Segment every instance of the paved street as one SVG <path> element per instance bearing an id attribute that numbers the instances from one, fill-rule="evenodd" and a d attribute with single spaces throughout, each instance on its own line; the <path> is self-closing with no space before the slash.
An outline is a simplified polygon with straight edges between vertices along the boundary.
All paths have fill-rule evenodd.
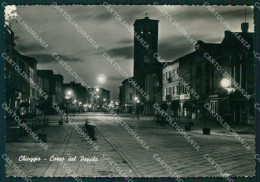
<path id="1" fill-rule="evenodd" d="M 98 113 L 87 113 L 89 114 L 76 115 L 74 121 L 78 124 L 83 127 L 86 118 L 96 126 L 97 145 L 100 145 L 105 154 L 109 154 L 118 165 L 124 171 L 130 176 L 143 177 L 165 177 L 170 175 L 162 165 L 153 158 L 154 154 L 158 154 L 177 174 L 183 177 L 196 176 L 221 176 L 213 166 L 204 158 L 204 154 L 209 154 L 215 162 L 223 168 L 224 173 L 228 173 L 232 176 L 255 176 L 254 156 L 255 146 L 253 134 L 239 134 L 252 148 L 248 151 L 237 141 L 220 127 L 212 130 L 212 134 L 208 136 L 202 135 L 201 128 L 196 126 L 189 133 L 193 139 L 197 142 L 200 148 L 197 152 L 175 129 L 168 126 L 161 126 L 150 117 L 141 117 L 138 121 L 134 115 L 120 115 L 125 122 L 149 145 L 149 151 L 145 150 L 113 117 L 108 114 Z M 61 176 L 69 176 L 63 168 L 56 162 L 49 162 L 49 157 L 54 154 L 58 154 L 59 157 L 78 156 L 83 155 L 90 158 L 96 156 L 100 160 L 97 162 L 64 162 L 79 176 L 120 176 L 102 157 L 102 152 L 97 152 L 85 141 L 79 135 L 70 125 L 66 123 L 62 126 L 58 125 L 59 116 L 49 116 L 51 125 L 45 130 L 48 135 L 48 143 L 49 149 L 46 153 L 29 135 L 17 143 L 7 143 L 6 148 L 7 155 L 25 171 L 28 175 L 35 176 L 52 176 L 56 177 Z M 17 161 L 20 155 L 37 156 L 48 160 L 33 163 Z M 7 175 L 16 176 L 16 171 L 7 167 Z"/>
<path id="2" fill-rule="evenodd" d="M 60 126 L 58 124 L 59 116 L 47 116 L 50 120 L 50 126 L 45 129 L 45 131 L 48 135 L 48 150 L 46 151 L 29 136 L 22 138 L 20 142 L 6 144 L 6 153 L 28 176 L 59 177 L 70 176 L 59 162 L 54 161 L 50 162 L 49 159 L 53 154 L 57 154 L 58 157 L 63 157 L 66 159 L 70 156 L 77 156 L 77 162 L 72 162 L 64 161 L 65 164 L 70 167 L 71 171 L 76 173 L 76 176 L 84 177 L 91 176 L 103 176 L 112 177 L 120 176 L 103 158 L 102 151 L 97 151 L 85 140 L 84 140 L 70 124 L 64 122 L 64 125 Z M 97 145 L 101 146 L 104 152 L 110 156 L 128 176 L 133 176 L 133 172 L 129 166 L 124 160 L 98 131 L 96 131 Z M 29 157 L 39 157 L 44 160 L 34 163 L 17 161 L 20 155 L 25 155 Z M 96 157 L 100 160 L 97 162 L 87 162 L 79 161 L 81 156 L 88 158 Z M 75 121 L 82 129 L 85 122 L 81 117 L 75 117 Z M 17 176 L 15 170 L 7 166 L 7 176 Z"/>

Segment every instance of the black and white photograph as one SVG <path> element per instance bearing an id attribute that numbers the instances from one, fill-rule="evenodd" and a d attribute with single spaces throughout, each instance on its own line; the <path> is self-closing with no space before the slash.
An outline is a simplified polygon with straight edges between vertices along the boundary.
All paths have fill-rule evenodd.
<path id="1" fill-rule="evenodd" d="M 63 5 L 53 1 L 51 5 L 11 5 L 4 2 L 4 23 L 2 40 L 4 45 L 2 54 L 4 86 L 4 101 L 1 106 L 4 111 L 5 125 L 5 153 L 0 157 L 5 163 L 6 177 L 20 177 L 27 182 L 31 182 L 33 177 L 72 177 L 75 181 L 80 182 L 86 177 L 123 177 L 125 181 L 133 182 L 133 178 L 148 177 L 172 177 L 178 182 L 184 182 L 189 177 L 220 177 L 229 182 L 234 182 L 236 177 L 254 177 L 256 173 L 256 161 L 260 162 L 260 155 L 256 153 L 255 116 L 260 110 L 260 105 L 256 101 L 256 87 L 255 60 L 260 61 L 260 55 L 254 48 L 255 25 L 254 20 L 254 8 L 260 7 L 260 3 L 253 6 L 223 6 L 211 5 L 206 2 L 200 6 L 182 5 L 160 5 L 156 2 L 149 5 L 114 5 L 104 2 L 99 5 Z"/>

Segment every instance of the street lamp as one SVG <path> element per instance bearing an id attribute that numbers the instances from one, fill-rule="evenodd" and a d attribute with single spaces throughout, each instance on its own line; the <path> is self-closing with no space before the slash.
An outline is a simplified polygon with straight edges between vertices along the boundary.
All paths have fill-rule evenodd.
<path id="1" fill-rule="evenodd" d="M 224 77 L 221 81 L 221 86 L 224 88 L 228 88 L 229 87 L 231 82 L 230 81 L 229 79 L 225 78 Z"/>
<path id="2" fill-rule="evenodd" d="M 220 81 L 222 82 L 220 83 L 222 87 L 228 91 L 228 95 L 229 94 L 235 91 L 235 89 L 231 87 L 231 80 L 226 78 L 224 78 Z"/>
<path id="3" fill-rule="evenodd" d="M 134 98 L 136 102 L 136 114 L 138 120 L 139 118 L 139 110 L 138 105 L 140 102 L 139 98 L 137 97 Z"/>
<path id="4" fill-rule="evenodd" d="M 96 95 L 97 107 L 98 108 L 99 108 L 100 104 L 100 98 L 99 100 L 100 96 L 98 95 Z M 97 109 L 97 110 L 98 110 L 99 109 Z"/>
<path id="5" fill-rule="evenodd" d="M 98 92 L 101 90 L 98 88 L 95 89 L 97 93 Z"/>
<path id="6" fill-rule="evenodd" d="M 73 92 L 71 91 L 73 90 L 68 90 L 66 94 L 68 97 L 71 97 Z"/>
<path id="7" fill-rule="evenodd" d="M 226 90 L 227 90 L 227 94 L 229 95 L 227 106 L 228 105 L 229 112 L 228 112 L 230 116 L 228 119 L 229 120 L 231 120 L 232 113 L 231 113 L 232 111 L 230 102 L 231 98 L 230 94 L 235 91 L 235 89 L 231 87 L 231 80 L 226 78 L 224 78 L 220 81 L 222 82 L 220 83 L 222 87 Z"/>
<path id="8" fill-rule="evenodd" d="M 82 102 L 80 100 L 79 105 L 79 112 L 81 115 L 81 106 Z"/>
<path id="9" fill-rule="evenodd" d="M 77 100 L 74 100 L 74 106 L 75 104 L 73 111 L 73 116 L 75 116 L 76 108 L 76 106 Z"/>
<path id="10" fill-rule="evenodd" d="M 65 92 L 66 106 L 66 115 L 67 113 L 66 119 L 66 123 L 68 123 L 68 106 L 69 102 L 68 102 L 70 98 L 74 95 L 73 91 L 70 89 Z"/>

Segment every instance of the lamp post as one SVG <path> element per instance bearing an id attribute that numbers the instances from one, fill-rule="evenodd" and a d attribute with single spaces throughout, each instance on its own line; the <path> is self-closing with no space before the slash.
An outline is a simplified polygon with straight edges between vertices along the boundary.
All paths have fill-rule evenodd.
<path id="1" fill-rule="evenodd" d="M 98 110 L 97 108 L 98 111 L 100 107 L 100 98 L 99 100 L 100 96 L 98 95 L 96 96 L 97 102 L 97 106 Z"/>
<path id="2" fill-rule="evenodd" d="M 115 102 L 116 108 L 116 112 L 118 116 L 119 113 L 119 103 L 117 102 Z"/>
<path id="3" fill-rule="evenodd" d="M 139 108 L 138 104 L 140 103 L 140 101 L 137 96 L 136 98 L 135 96 L 136 106 L 136 115 L 138 120 L 139 118 L 139 109 L 138 106 Z"/>
<path id="4" fill-rule="evenodd" d="M 82 102 L 80 100 L 79 105 L 79 112 L 81 115 L 81 106 Z"/>
<path id="5" fill-rule="evenodd" d="M 75 116 L 76 107 L 75 109 L 77 101 L 78 100 L 74 100 L 73 102 L 75 107 L 74 106 L 73 112 L 73 116 Z"/>
<path id="6" fill-rule="evenodd" d="M 227 105 L 228 103 L 228 108 L 230 116 L 231 117 L 227 118 L 231 120 L 232 112 L 230 101 L 231 97 L 230 94 L 234 92 L 235 90 L 235 89 L 231 87 L 231 80 L 226 78 L 223 78 L 220 83 L 222 87 L 226 90 L 227 90 L 227 94 L 229 95 L 228 102 Z"/>
<path id="7" fill-rule="evenodd" d="M 65 94 L 66 104 L 66 115 L 67 113 L 66 119 L 66 123 L 68 123 L 68 105 L 69 101 L 68 103 L 69 99 L 73 96 L 73 91 L 71 90 L 67 90 Z"/>

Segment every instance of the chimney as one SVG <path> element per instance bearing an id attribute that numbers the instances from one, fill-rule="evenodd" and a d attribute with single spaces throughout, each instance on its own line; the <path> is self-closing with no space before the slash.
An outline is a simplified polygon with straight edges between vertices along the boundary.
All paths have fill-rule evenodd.
<path id="1" fill-rule="evenodd" d="M 242 33 L 247 33 L 248 32 L 249 24 L 245 22 L 241 24 L 241 27 Z"/>

